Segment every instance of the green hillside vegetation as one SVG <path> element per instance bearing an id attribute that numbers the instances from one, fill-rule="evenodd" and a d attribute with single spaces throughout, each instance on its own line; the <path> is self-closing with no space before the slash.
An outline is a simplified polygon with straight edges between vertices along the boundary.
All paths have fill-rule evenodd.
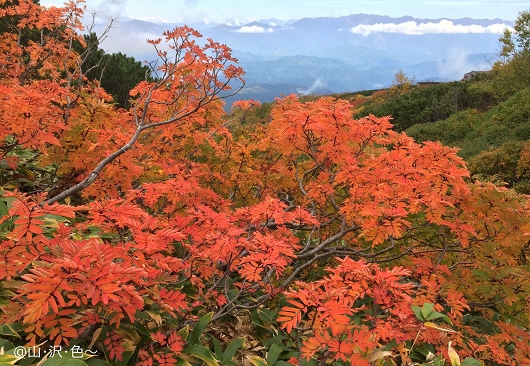
<path id="1" fill-rule="evenodd" d="M 356 114 L 357 119 L 371 114 L 378 116 L 392 116 L 395 129 L 402 132 L 413 125 L 429 123 L 447 118 L 453 114 L 471 108 L 482 110 L 487 109 L 490 105 L 495 103 L 494 99 L 481 90 L 474 88 L 475 82 L 468 81 L 466 82 L 460 82 L 442 83 L 432 87 L 423 89 L 413 88 L 408 92 L 400 94 L 393 93 L 391 88 L 388 94 L 380 98 L 371 98 L 365 103 L 363 108 Z"/>
<path id="2" fill-rule="evenodd" d="M 497 148 L 491 148 L 481 153 L 470 159 L 468 166 L 469 170 L 484 177 L 493 177 L 500 182 L 506 182 L 518 192 L 528 194 L 530 194 L 530 143 L 528 141 L 513 141 L 507 142 Z"/>
<path id="3" fill-rule="evenodd" d="M 447 118 L 431 123 L 417 123 L 406 129 L 407 134 L 420 141 L 439 141 L 446 145 L 461 148 L 459 154 L 468 162 L 471 173 L 492 177 L 506 183 L 520 193 L 530 194 L 530 185 L 529 162 L 527 156 L 530 144 L 530 56 L 527 50 L 504 64 L 497 64 L 487 77 L 471 82 L 468 90 L 478 91 L 477 96 L 483 95 L 481 99 L 477 99 L 476 104 L 485 104 L 492 99 L 496 104 L 485 110 L 475 107 L 453 113 Z"/>
<path id="4" fill-rule="evenodd" d="M 424 124 L 417 124 L 407 129 L 407 133 L 419 141 L 439 141 L 447 145 L 461 147 L 460 154 L 466 160 L 492 147 L 499 147 L 505 143 L 516 141 L 525 141 L 530 139 L 530 88 L 525 88 L 508 99 L 482 113 L 476 109 L 468 109 L 452 114 L 449 118 L 432 123 Z"/>
<path id="5" fill-rule="evenodd" d="M 405 131 L 419 141 L 439 141 L 446 145 L 460 147 L 459 154 L 468 162 L 471 173 L 494 177 L 514 188 L 521 193 L 530 193 L 530 185 L 529 162 L 526 156 L 530 150 L 530 87 L 527 87 L 503 102 L 482 113 L 474 109 L 470 109 L 456 113 L 444 120 L 428 124 L 418 124 Z"/>

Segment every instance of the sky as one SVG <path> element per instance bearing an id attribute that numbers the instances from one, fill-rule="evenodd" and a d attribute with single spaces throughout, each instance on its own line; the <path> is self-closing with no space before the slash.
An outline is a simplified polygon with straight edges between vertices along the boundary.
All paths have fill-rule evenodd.
<path id="1" fill-rule="evenodd" d="M 143 20 L 161 22 L 202 21 L 223 22 L 236 21 L 242 23 L 253 20 L 274 18 L 282 20 L 298 19 L 306 17 L 336 17 L 362 13 L 396 17 L 408 15 L 418 18 L 426 18 L 435 19 L 443 17 L 454 19 L 469 17 L 477 19 L 492 19 L 499 18 L 510 21 L 515 20 L 519 12 L 530 9 L 530 1 L 510 0 L 329 0 L 325 1 L 303 0 L 158 0 L 154 1 L 138 0 L 86 0 L 87 11 L 97 10 L 101 16 L 126 17 Z M 40 4 L 46 6 L 61 6 L 64 0 L 40 0 Z"/>

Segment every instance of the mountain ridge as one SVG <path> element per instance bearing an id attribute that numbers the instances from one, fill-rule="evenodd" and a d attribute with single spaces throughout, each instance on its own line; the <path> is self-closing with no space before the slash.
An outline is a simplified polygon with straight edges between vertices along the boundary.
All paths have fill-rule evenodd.
<path id="1" fill-rule="evenodd" d="M 475 55 L 494 55 L 500 36 L 487 27 L 513 26 L 513 22 L 498 19 L 447 18 L 425 19 L 406 16 L 397 18 L 371 14 L 354 14 L 347 16 L 333 17 L 304 18 L 280 24 L 277 20 L 256 20 L 240 24 L 196 23 L 192 24 L 204 35 L 204 39 L 210 38 L 231 48 L 247 73 L 248 82 L 247 87 L 260 86 L 254 90 L 266 90 L 267 85 L 275 85 L 256 100 L 269 101 L 271 92 L 278 91 L 277 85 L 287 85 L 285 92 L 299 89 L 308 90 L 318 79 L 326 90 L 336 93 L 355 90 L 350 88 L 370 89 L 390 85 L 396 72 L 403 69 L 409 77 L 419 80 L 460 80 L 467 71 L 488 68 L 488 61 L 479 61 Z M 181 24 L 162 24 L 133 19 L 123 22 L 118 22 L 109 34 L 110 38 L 102 45 L 110 52 L 120 51 L 141 60 L 151 60 L 157 58 L 152 47 L 144 43 L 146 38 L 159 38 L 164 30 Z M 379 31 L 369 28 L 364 34 L 351 32 L 353 27 L 363 26 L 386 27 L 390 30 L 395 29 L 395 24 L 401 24 L 399 31 Z M 421 23 L 433 23 L 428 26 L 438 33 L 406 34 L 415 32 Z M 467 33 L 443 33 L 445 27 L 453 27 L 446 32 L 462 31 Z M 453 23 L 439 23 L 443 20 L 448 20 Z"/>

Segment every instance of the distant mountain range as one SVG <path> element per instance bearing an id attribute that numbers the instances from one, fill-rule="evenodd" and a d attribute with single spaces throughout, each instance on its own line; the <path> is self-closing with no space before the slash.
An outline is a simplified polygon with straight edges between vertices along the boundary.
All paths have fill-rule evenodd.
<path id="1" fill-rule="evenodd" d="M 323 17 L 286 21 L 271 19 L 242 24 L 194 23 L 188 24 L 204 35 L 229 46 L 246 72 L 246 87 L 238 97 L 270 101 L 281 94 L 320 94 L 382 88 L 390 85 L 397 71 L 401 69 L 410 77 L 420 81 L 442 81 L 459 80 L 467 71 L 488 69 L 498 50 L 498 40 L 504 28 L 513 26 L 513 22 L 497 19 L 418 19 L 411 17 L 392 18 L 387 16 L 357 14 L 338 18 Z M 116 23 L 102 47 L 109 52 L 122 52 L 141 60 L 156 59 L 152 47 L 144 42 L 146 38 L 159 38 L 163 31 L 183 24 L 159 24 L 131 19 L 123 19 Z M 97 25 L 94 31 L 101 32 L 103 25 Z"/>

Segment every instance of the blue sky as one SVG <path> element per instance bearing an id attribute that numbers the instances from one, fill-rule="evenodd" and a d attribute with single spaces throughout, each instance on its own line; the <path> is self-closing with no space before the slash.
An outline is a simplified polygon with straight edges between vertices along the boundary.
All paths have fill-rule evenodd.
<path id="1" fill-rule="evenodd" d="M 86 0 L 87 10 L 96 10 L 107 16 L 124 16 L 137 19 L 169 22 L 186 21 L 202 21 L 206 19 L 211 21 L 222 22 L 233 20 L 244 22 L 249 20 L 275 18 L 284 20 L 308 17 L 335 17 L 361 13 L 393 16 L 394 17 L 408 15 L 418 18 L 435 18 L 446 17 L 456 19 L 465 17 L 493 19 L 498 18 L 505 20 L 515 20 L 519 12 L 530 8 L 530 3 L 526 1 L 514 0 L 331 0 L 325 1 L 303 0 L 159 0 L 155 1 L 137 0 Z M 49 6 L 53 5 L 58 6 L 62 5 L 63 0 L 40 0 L 41 5 Z"/>

